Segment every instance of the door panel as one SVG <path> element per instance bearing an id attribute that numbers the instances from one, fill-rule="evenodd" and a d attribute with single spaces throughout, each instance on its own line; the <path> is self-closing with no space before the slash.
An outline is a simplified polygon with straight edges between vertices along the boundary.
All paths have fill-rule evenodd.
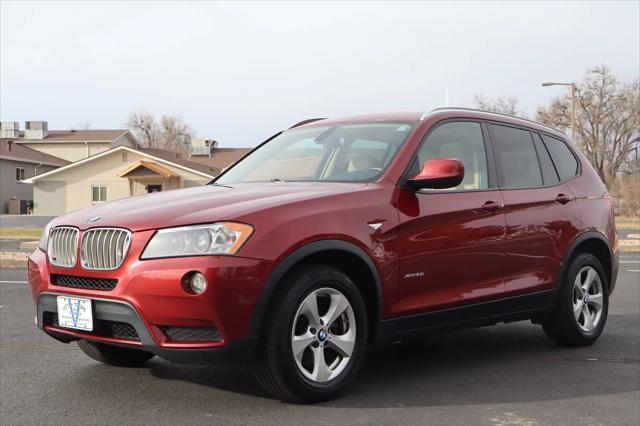
<path id="1" fill-rule="evenodd" d="M 505 205 L 506 231 L 506 260 L 504 267 L 506 296 L 555 288 L 564 254 L 563 250 L 576 233 L 573 195 L 567 185 L 560 183 L 557 171 L 539 135 L 523 128 L 493 124 L 489 127 L 496 159 L 500 186 Z"/>
<path id="2" fill-rule="evenodd" d="M 562 248 L 567 246 L 578 230 L 573 222 L 575 204 L 569 188 L 564 183 L 553 187 L 521 190 L 503 190 L 507 228 L 506 243 L 507 255 L 505 266 L 505 286 L 507 295 L 511 295 L 554 288 L 560 271 L 563 255 Z"/>
<path id="3" fill-rule="evenodd" d="M 504 266 L 505 218 L 501 209 L 483 208 L 484 204 L 494 203 L 500 207 L 503 203 L 500 191 L 496 190 L 473 192 L 431 193 L 414 193 L 404 190 L 399 195 L 400 224 L 398 237 L 400 281 L 397 313 L 406 315 L 441 308 L 499 298 L 504 295 L 503 271 Z"/>
<path id="4" fill-rule="evenodd" d="M 482 125 L 478 122 L 453 120 L 436 126 L 429 133 L 417 151 L 413 176 L 417 174 L 427 160 L 441 158 L 454 158 L 463 162 L 465 174 L 461 184 L 456 188 L 435 191 L 427 189 L 415 192 L 408 189 L 400 189 L 398 199 L 400 222 L 398 239 L 399 253 L 399 283 L 397 312 L 404 315 L 480 301 L 501 298 L 504 294 L 502 265 L 505 255 L 504 247 L 506 230 L 501 193 L 496 187 L 491 155 L 487 155 L 487 148 Z"/>

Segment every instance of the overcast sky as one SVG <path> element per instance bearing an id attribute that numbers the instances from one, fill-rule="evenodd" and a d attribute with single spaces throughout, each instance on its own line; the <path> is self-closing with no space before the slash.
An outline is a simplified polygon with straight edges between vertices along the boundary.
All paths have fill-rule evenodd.
<path id="1" fill-rule="evenodd" d="M 3 120 L 20 121 L 23 129 L 25 120 L 47 120 L 51 129 L 65 129 L 87 121 L 94 128 L 122 128 L 131 109 L 145 109 L 157 115 L 178 113 L 203 137 L 218 139 L 222 146 L 252 146 L 281 129 L 308 117 L 332 117 L 384 111 L 421 111 L 444 105 L 446 84 L 449 88 L 450 106 L 471 106 L 474 94 L 483 93 L 488 97 L 515 96 L 528 116 L 565 88 L 541 88 L 540 83 L 547 80 L 566 81 L 579 80 L 588 67 L 606 63 L 624 82 L 640 75 L 640 2 L 498 3 L 463 2 L 427 3 L 246 3 L 160 2 L 24 3 L 1 1 L 0 80 L 0 115 Z"/>

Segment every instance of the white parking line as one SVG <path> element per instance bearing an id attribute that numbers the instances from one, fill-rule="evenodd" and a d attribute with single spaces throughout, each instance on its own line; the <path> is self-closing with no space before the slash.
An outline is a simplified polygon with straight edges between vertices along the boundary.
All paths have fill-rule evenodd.
<path id="1" fill-rule="evenodd" d="M 620 263 L 640 263 L 640 260 L 626 261 L 627 260 L 623 261 L 618 262 Z"/>
<path id="2" fill-rule="evenodd" d="M 640 272 L 640 270 L 636 269 L 631 269 L 627 270 L 627 272 Z"/>
<path id="3" fill-rule="evenodd" d="M 29 282 L 25 281 L 0 281 L 0 283 L 5 284 L 25 284 Z"/>

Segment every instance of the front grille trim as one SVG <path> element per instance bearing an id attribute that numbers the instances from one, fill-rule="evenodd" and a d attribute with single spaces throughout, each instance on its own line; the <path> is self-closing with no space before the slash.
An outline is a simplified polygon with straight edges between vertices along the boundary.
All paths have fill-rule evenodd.
<path id="1" fill-rule="evenodd" d="M 77 256 L 79 233 L 78 228 L 66 226 L 59 226 L 52 229 L 48 237 L 47 248 L 47 255 L 51 264 L 58 267 L 67 268 L 74 268 L 77 262 Z"/>
<path id="2" fill-rule="evenodd" d="M 114 289 L 118 283 L 118 279 L 84 277 L 71 275 L 51 274 L 50 279 L 51 284 L 58 286 L 70 288 L 86 289 L 104 291 L 110 291 Z"/>
<path id="3" fill-rule="evenodd" d="M 116 228 L 107 227 L 103 228 L 91 228 L 83 233 L 81 247 L 81 261 L 83 269 L 92 270 L 101 270 L 101 271 L 118 269 L 122 265 L 128 254 L 131 244 L 131 231 L 123 228 Z"/>

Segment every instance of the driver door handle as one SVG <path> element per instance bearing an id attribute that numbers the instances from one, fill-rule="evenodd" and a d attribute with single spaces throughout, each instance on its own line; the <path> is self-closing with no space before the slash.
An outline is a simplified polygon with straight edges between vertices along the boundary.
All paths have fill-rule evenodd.
<path id="1" fill-rule="evenodd" d="M 502 209 L 504 206 L 504 204 L 493 201 L 487 201 L 482 205 L 482 209 L 486 210 L 487 211 L 496 211 Z"/>
<path id="2" fill-rule="evenodd" d="M 561 193 L 556 196 L 555 200 L 561 204 L 566 204 L 572 200 L 572 198 L 565 194 Z"/>

